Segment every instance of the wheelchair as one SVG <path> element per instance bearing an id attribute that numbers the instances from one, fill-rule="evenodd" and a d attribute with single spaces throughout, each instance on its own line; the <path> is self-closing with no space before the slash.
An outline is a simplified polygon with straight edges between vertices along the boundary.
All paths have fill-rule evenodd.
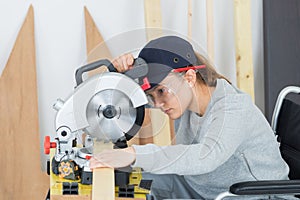
<path id="1" fill-rule="evenodd" d="M 297 103 L 293 100 L 287 98 L 287 95 L 291 93 L 295 93 L 297 94 L 296 98 L 300 97 L 300 87 L 294 86 L 288 86 L 282 90 L 278 96 L 272 117 L 271 126 L 275 134 L 280 145 L 280 151 L 283 158 L 289 166 L 290 170 L 289 175 L 290 180 L 276 180 L 256 181 L 252 181 L 242 182 L 236 183 L 230 186 L 229 191 L 219 194 L 214 200 L 220 200 L 224 198 L 229 197 L 249 195 L 257 196 L 262 195 L 293 195 L 300 194 L 300 98 L 297 99 Z"/>

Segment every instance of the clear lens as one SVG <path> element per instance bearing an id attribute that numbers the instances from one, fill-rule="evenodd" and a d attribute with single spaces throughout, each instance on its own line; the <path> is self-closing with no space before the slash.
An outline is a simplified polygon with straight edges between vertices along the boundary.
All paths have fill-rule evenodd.
<path id="1" fill-rule="evenodd" d="M 146 94 L 148 100 L 148 104 L 152 107 L 155 107 L 155 103 L 159 102 L 163 102 L 167 100 L 173 92 L 171 92 L 173 91 L 166 86 L 160 85 L 153 90 L 153 91 L 148 94 Z"/>
<path id="2" fill-rule="evenodd" d="M 179 81 L 184 81 L 184 79 L 182 77 L 183 73 L 171 72 L 161 83 L 152 89 L 146 94 L 148 101 L 149 106 L 154 107 L 156 103 L 161 103 L 167 101 L 171 96 L 172 95 L 176 95 L 177 90 L 180 89 L 178 86 L 178 84 L 182 82 L 177 82 Z"/>

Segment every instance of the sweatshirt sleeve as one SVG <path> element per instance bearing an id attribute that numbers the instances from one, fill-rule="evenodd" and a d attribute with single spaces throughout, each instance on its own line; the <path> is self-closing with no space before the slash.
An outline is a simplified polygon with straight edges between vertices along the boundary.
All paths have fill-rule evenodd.
<path id="1" fill-rule="evenodd" d="M 205 134 L 197 144 L 185 145 L 174 145 L 161 147 L 153 144 L 143 145 L 133 145 L 136 152 L 136 160 L 133 166 L 143 168 L 145 171 L 158 174 L 169 174 L 190 175 L 194 175 L 208 173 L 214 170 L 228 160 L 233 154 L 246 137 L 247 133 L 245 125 L 245 121 L 247 121 L 245 107 L 234 105 L 227 105 L 220 107 L 211 113 L 212 119 Z"/>

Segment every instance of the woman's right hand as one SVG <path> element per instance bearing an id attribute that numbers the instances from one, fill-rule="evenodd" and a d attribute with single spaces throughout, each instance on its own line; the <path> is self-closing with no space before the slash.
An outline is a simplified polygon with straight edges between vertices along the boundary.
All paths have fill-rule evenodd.
<path id="1" fill-rule="evenodd" d="M 134 63 L 134 59 L 133 55 L 128 53 L 129 54 L 124 54 L 116 58 L 112 61 L 112 63 L 118 72 L 124 72 L 132 68 Z"/>

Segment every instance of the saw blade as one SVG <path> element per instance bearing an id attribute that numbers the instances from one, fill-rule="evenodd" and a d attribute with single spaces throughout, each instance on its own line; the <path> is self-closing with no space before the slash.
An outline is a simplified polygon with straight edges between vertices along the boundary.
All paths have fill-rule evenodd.
<path id="1" fill-rule="evenodd" d="M 87 106 L 86 114 L 89 125 L 86 129 L 89 134 L 101 140 L 110 141 L 114 142 L 123 137 L 125 133 L 129 131 L 134 125 L 137 116 L 136 111 L 127 95 L 118 90 L 112 89 L 108 89 L 99 92 L 93 96 Z"/>

